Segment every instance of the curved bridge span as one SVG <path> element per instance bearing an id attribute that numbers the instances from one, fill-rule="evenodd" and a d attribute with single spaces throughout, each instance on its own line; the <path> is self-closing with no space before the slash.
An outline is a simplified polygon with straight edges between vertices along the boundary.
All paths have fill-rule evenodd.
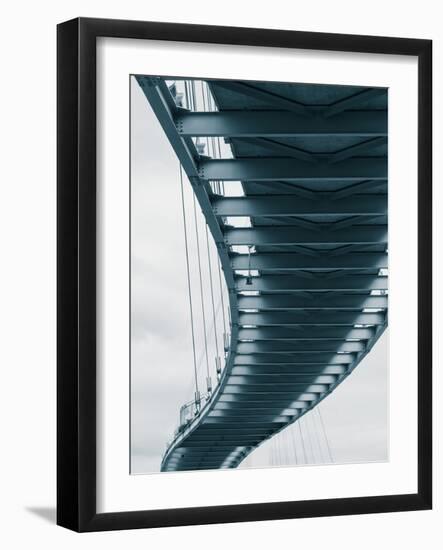
<path id="1" fill-rule="evenodd" d="M 218 251 L 229 295 L 230 335 L 218 384 L 200 408 L 179 427 L 162 460 L 161 471 L 234 468 L 256 447 L 297 420 L 332 392 L 354 370 L 387 327 L 387 98 L 386 89 L 261 82 L 212 80 L 204 82 L 215 106 L 212 110 L 199 111 L 187 106 L 168 82 L 173 78 L 138 76 L 137 80 L 165 132 L 192 187 Z M 212 158 L 199 149 L 198 138 L 223 138 L 232 152 L 231 158 Z M 228 196 L 216 182 L 241 182 L 243 197 Z M 248 219 L 248 227 L 233 227 L 230 222 L 234 218 Z"/>

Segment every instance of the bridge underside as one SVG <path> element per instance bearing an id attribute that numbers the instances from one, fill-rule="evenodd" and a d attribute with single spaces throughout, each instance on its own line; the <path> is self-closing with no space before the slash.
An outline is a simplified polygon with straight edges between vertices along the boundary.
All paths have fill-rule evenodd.
<path id="1" fill-rule="evenodd" d="M 344 380 L 370 350 L 387 325 L 387 89 L 243 81 L 207 81 L 218 110 L 196 113 L 181 106 L 162 77 L 136 77 L 165 131 L 189 179 L 218 248 L 229 293 L 231 316 L 231 340 L 220 382 L 199 414 L 179 430 L 163 458 L 162 471 L 225 468 L 235 468 L 252 450 L 310 410 Z M 223 137 L 231 148 L 232 158 L 211 158 L 198 153 L 194 138 Z M 243 196 L 232 198 L 211 183 L 224 182 L 227 190 L 231 181 L 241 182 Z M 248 219 L 247 227 L 232 227 L 232 218 Z"/>

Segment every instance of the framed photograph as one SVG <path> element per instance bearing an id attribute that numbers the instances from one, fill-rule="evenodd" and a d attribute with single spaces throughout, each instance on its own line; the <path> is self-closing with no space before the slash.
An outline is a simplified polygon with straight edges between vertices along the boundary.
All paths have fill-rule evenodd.
<path id="1" fill-rule="evenodd" d="M 90 531 L 430 509 L 432 505 L 432 407 L 431 180 L 432 44 L 429 40 L 82 18 L 58 25 L 58 524 L 77 531 Z"/>

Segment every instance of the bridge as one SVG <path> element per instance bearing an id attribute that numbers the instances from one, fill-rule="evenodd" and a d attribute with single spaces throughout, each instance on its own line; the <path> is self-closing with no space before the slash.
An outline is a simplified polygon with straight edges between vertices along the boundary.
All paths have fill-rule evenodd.
<path id="1" fill-rule="evenodd" d="M 204 395 L 196 383 L 194 399 L 181 408 L 179 425 L 163 456 L 161 471 L 236 468 L 254 449 L 298 420 L 331 393 L 359 365 L 386 328 L 388 303 L 387 148 L 387 90 L 382 88 L 221 80 L 198 81 L 173 77 L 136 76 L 139 83 L 179 160 L 181 175 L 191 186 L 217 250 L 229 304 L 229 333 L 223 334 L 223 356 L 215 358 L 217 385 L 208 377 Z M 240 185 L 241 196 L 231 196 L 226 191 L 230 182 Z"/>

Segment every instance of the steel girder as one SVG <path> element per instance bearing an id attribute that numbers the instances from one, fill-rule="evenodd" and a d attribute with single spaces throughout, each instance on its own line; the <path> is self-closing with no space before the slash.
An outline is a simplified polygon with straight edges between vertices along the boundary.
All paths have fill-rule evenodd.
<path id="1" fill-rule="evenodd" d="M 198 164 L 199 177 L 203 180 L 244 181 L 252 180 L 261 181 L 286 180 L 294 181 L 301 180 L 337 180 L 341 181 L 365 179 L 383 180 L 387 179 L 387 159 L 383 157 L 379 158 L 348 159 L 333 164 L 323 161 L 319 161 L 315 163 L 307 163 L 298 159 L 274 157 L 261 158 L 206 160 L 201 160 Z"/>
<path id="2" fill-rule="evenodd" d="M 387 200 L 385 195 L 357 195 L 333 201 L 330 200 L 331 193 L 318 193 L 316 200 L 312 200 L 300 198 L 295 202 L 292 196 L 280 195 L 260 197 L 230 198 L 217 198 L 212 203 L 213 212 L 218 216 L 228 216 L 233 217 L 240 216 L 260 217 L 317 216 L 324 214 L 342 216 L 385 215 L 387 211 Z"/>
<path id="3" fill-rule="evenodd" d="M 317 117 L 312 119 L 286 111 L 250 111 L 201 112 L 195 113 L 185 111 L 180 113 L 175 119 L 178 132 L 181 136 L 206 137 L 271 137 L 276 138 L 280 137 L 333 136 L 383 137 L 387 136 L 387 118 L 385 112 L 377 112 L 363 111 L 350 113 L 344 112 L 337 116 L 331 118 Z"/>
<path id="4" fill-rule="evenodd" d="M 231 265 L 234 270 L 244 270 L 249 268 L 266 272 L 273 271 L 296 271 L 301 270 L 314 271 L 325 271 L 337 269 L 347 271 L 352 270 L 379 269 L 388 267 L 388 256 L 385 252 L 367 253 L 351 253 L 341 256 L 332 256 L 325 254 L 315 257 L 299 253 L 267 253 L 253 254 L 249 257 L 244 254 L 231 255 Z"/>
<path id="5" fill-rule="evenodd" d="M 361 245 L 387 243 L 388 235 L 388 230 L 387 225 L 380 225 L 364 226 L 356 225 L 352 227 L 352 231 L 345 229 L 333 231 L 329 227 L 324 228 L 319 223 L 318 230 L 313 230 L 307 229 L 296 226 L 282 226 L 260 227 L 232 229 L 229 228 L 224 231 L 224 239 L 226 244 L 230 246 L 235 245 L 255 245 L 259 242 L 262 246 L 267 245 L 277 246 L 294 245 L 341 245 L 352 244 Z"/>
<path id="6" fill-rule="evenodd" d="M 329 311 L 354 310 L 361 311 L 364 309 L 386 309 L 388 303 L 387 296 L 376 296 L 361 294 L 351 294 L 345 295 L 335 292 L 327 295 L 313 294 L 307 295 L 298 293 L 288 294 L 262 294 L 258 296 L 246 296 L 240 295 L 238 298 L 238 307 L 239 311 L 255 309 L 262 311 L 300 310 L 305 311 L 316 310 Z"/>

